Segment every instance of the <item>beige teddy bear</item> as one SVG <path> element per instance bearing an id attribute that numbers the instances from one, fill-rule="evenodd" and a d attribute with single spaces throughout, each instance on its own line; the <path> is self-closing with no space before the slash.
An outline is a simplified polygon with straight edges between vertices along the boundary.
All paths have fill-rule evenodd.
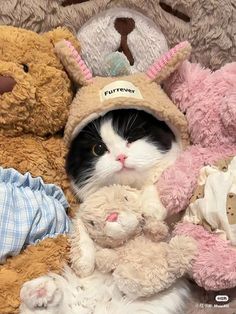
<path id="1" fill-rule="evenodd" d="M 181 277 L 190 269 L 191 261 L 196 249 L 194 242 L 187 237 L 183 236 L 177 236 L 171 239 L 169 243 L 159 241 L 166 238 L 168 234 L 168 228 L 165 223 L 154 218 L 145 216 L 142 212 L 140 204 L 140 199 L 141 191 L 125 186 L 113 185 L 114 186 L 104 187 L 86 199 L 86 201 L 81 205 L 80 210 L 75 220 L 75 228 L 72 235 L 71 244 L 71 257 L 73 270 L 80 276 L 86 276 L 92 273 L 95 267 L 103 273 L 107 273 L 112 272 L 116 283 L 118 287 L 123 293 L 132 298 L 150 296 L 167 288 L 173 284 L 177 278 Z M 87 231 L 87 236 L 83 233 Z"/>

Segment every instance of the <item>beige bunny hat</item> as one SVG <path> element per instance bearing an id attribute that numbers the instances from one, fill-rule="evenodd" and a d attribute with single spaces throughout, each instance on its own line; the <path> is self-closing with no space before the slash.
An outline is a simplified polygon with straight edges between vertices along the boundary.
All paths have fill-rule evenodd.
<path id="1" fill-rule="evenodd" d="M 180 43 L 155 62 L 146 73 L 142 73 L 120 77 L 97 77 L 93 78 L 89 70 L 74 47 L 70 42 L 63 40 L 57 44 L 55 48 L 57 53 L 65 67 L 76 83 L 82 86 L 75 97 L 72 104 L 65 132 L 65 140 L 68 146 L 71 141 L 81 130 L 88 123 L 110 111 L 116 109 L 133 109 L 143 110 L 153 115 L 159 120 L 164 121 L 173 131 L 180 146 L 184 148 L 188 143 L 187 123 L 183 114 L 177 108 L 168 97 L 159 84 L 178 68 L 179 65 L 189 56 L 191 49 L 190 43 L 186 42 Z"/>

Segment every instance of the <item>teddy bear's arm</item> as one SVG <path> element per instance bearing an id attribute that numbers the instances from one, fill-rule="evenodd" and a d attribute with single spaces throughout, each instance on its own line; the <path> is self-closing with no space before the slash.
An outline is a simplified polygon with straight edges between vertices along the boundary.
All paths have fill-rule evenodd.
<path id="1" fill-rule="evenodd" d="M 211 71 L 208 69 L 203 68 L 200 64 L 196 63 L 192 63 L 186 60 L 185 60 L 173 74 L 165 80 L 163 85 L 164 89 L 168 95 L 181 111 L 181 112 L 185 112 L 187 108 L 191 103 L 192 91 L 194 91 L 196 87 L 201 88 L 202 84 L 203 84 L 205 79 L 210 75 Z"/>
<path id="2" fill-rule="evenodd" d="M 230 149 L 225 150 L 217 148 L 203 148 L 199 146 L 192 146 L 184 152 L 181 155 L 173 165 L 164 171 L 157 183 L 157 189 L 163 206 L 167 209 L 168 215 L 180 212 L 182 210 L 186 209 L 196 187 L 201 168 L 209 164 L 212 164 L 219 160 L 232 155 L 235 153 L 233 147 L 231 152 Z"/>
<path id="3" fill-rule="evenodd" d="M 119 256 L 117 252 L 113 249 L 99 249 L 96 253 L 96 265 L 97 267 L 101 272 L 108 273 L 114 270 L 118 265 L 119 260 Z"/>

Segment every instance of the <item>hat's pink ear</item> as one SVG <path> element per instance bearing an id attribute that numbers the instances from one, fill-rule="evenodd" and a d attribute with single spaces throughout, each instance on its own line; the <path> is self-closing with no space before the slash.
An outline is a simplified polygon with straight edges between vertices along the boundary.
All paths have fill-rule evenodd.
<path id="1" fill-rule="evenodd" d="M 68 73 L 76 83 L 83 86 L 92 83 L 92 74 L 88 67 L 86 65 L 77 51 L 72 44 L 72 43 L 66 40 L 63 40 L 55 44 L 55 51 Z"/>
<path id="2" fill-rule="evenodd" d="M 189 56 L 191 52 L 191 45 L 186 41 L 177 45 L 166 53 L 160 58 L 156 60 L 152 66 L 150 67 L 146 73 L 147 75 L 151 80 L 151 81 L 155 81 L 159 84 L 160 83 L 167 78 L 182 64 L 184 60 L 188 59 Z"/>

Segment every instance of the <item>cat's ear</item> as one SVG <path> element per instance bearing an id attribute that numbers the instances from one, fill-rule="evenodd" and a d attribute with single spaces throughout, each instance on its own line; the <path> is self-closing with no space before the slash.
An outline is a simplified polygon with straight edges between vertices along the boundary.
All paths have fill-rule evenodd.
<path id="1" fill-rule="evenodd" d="M 73 227 L 73 231 L 71 232 L 70 239 L 71 246 L 70 253 L 71 266 L 77 275 L 81 277 L 85 277 L 91 275 L 95 268 L 95 248 L 93 240 L 90 237 L 85 226 L 84 225 L 81 219 L 77 217 L 74 221 Z"/>
<path id="2" fill-rule="evenodd" d="M 166 53 L 152 64 L 146 73 L 148 77 L 149 77 L 151 81 L 154 81 L 159 84 L 163 81 L 170 76 L 170 74 L 177 70 L 180 65 L 187 59 L 188 59 L 191 53 L 191 46 L 189 42 L 185 41 L 180 43 Z"/>
<path id="3" fill-rule="evenodd" d="M 84 86 L 92 83 L 92 74 L 88 67 L 87 67 L 85 63 L 76 49 L 72 44 L 70 41 L 65 40 L 61 40 L 61 41 L 55 44 L 55 51 L 66 70 L 74 82 L 81 86 Z"/>

